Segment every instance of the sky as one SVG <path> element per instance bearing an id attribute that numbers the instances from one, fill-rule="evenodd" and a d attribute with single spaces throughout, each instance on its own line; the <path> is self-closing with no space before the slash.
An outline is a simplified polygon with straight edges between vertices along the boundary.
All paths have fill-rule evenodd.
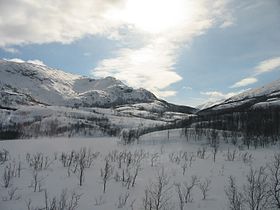
<path id="1" fill-rule="evenodd" d="M 0 0 L 0 58 L 20 62 L 31 62 L 64 70 L 64 71 L 96 78 L 112 76 L 135 88 L 144 88 L 150 90 L 158 97 L 174 103 L 195 106 L 210 101 L 215 101 L 227 98 L 246 90 L 264 85 L 272 81 L 280 78 L 280 0 L 131 0 L 47 0 Z"/>

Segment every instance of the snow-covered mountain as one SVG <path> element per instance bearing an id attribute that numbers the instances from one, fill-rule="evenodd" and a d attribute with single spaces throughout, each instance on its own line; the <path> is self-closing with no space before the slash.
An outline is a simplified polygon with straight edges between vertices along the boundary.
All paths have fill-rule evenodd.
<path id="1" fill-rule="evenodd" d="M 112 77 L 97 79 L 71 74 L 45 66 L 28 63 L 19 63 L 8 61 L 0 60 L 0 138 L 27 137 L 45 135 L 87 135 L 91 136 L 104 134 L 115 135 L 125 128 L 146 127 L 150 127 L 162 125 L 182 119 L 188 118 L 189 114 L 196 112 L 196 109 L 190 107 L 171 104 L 163 100 L 158 99 L 154 94 L 144 89 L 134 89 L 128 86 Z"/>
<path id="2" fill-rule="evenodd" d="M 208 101 L 195 107 L 196 109 L 201 110 L 209 108 L 218 104 L 222 103 L 225 99 L 221 99 L 223 100 L 212 101 Z"/>
<path id="3" fill-rule="evenodd" d="M 278 79 L 262 87 L 249 90 L 225 100 L 222 102 L 210 107 L 208 107 L 204 109 L 199 112 L 201 114 L 205 114 L 214 112 L 218 113 L 225 112 L 240 111 L 249 109 L 260 108 L 266 108 L 274 106 L 280 106 L 280 79 Z"/>
<path id="4" fill-rule="evenodd" d="M 64 72 L 60 70 L 54 69 L 44 66 L 28 63 L 19 63 L 0 60 L 0 86 L 2 99 L 6 98 L 10 100 L 1 100 L 1 106 L 9 106 L 19 104 L 26 104 L 43 103 L 49 105 L 55 105 L 72 107 L 83 106 L 81 107 L 103 106 L 107 107 L 126 103 L 151 102 L 157 99 L 152 93 L 144 89 L 134 89 L 127 86 L 120 81 L 112 77 L 108 77 L 101 79 L 93 79 Z"/>
<path id="5" fill-rule="evenodd" d="M 42 104 L 55 106 L 78 107 L 106 107 L 106 108 L 119 105 L 142 103 L 150 103 L 157 102 L 161 104 L 161 111 L 177 111 L 185 113 L 194 113 L 196 110 L 190 107 L 173 105 L 157 98 L 154 94 L 142 88 L 136 89 L 129 87 L 120 81 L 112 77 L 108 77 L 100 79 L 95 79 L 87 77 L 64 72 L 59 70 L 48 67 L 30 63 L 18 63 L 4 60 L 0 60 L 0 106 L 4 107 L 15 108 L 19 105 L 29 105 Z"/>

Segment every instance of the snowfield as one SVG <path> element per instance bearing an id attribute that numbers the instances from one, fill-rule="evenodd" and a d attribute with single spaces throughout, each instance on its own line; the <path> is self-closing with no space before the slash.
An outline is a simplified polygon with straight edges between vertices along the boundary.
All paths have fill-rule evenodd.
<path id="1" fill-rule="evenodd" d="M 124 145 L 116 138 L 46 138 L 23 140 L 0 141 L 1 161 L 0 169 L 1 173 L 0 181 L 1 185 L 0 192 L 0 210 L 22 210 L 49 209 L 54 202 L 67 206 L 67 209 L 94 210 L 132 209 L 148 209 L 149 200 L 153 202 L 153 209 L 157 209 L 154 197 L 160 183 L 162 183 L 161 194 L 158 204 L 159 209 L 180 209 L 220 210 L 229 209 L 225 190 L 230 176 L 234 176 L 239 187 L 246 182 L 246 176 L 252 168 L 264 166 L 273 159 L 274 154 L 279 153 L 279 147 L 246 150 L 240 146 L 239 148 L 231 144 L 221 143 L 218 150 L 216 161 L 214 162 L 212 149 L 208 145 L 205 139 L 196 142 L 192 139 L 186 140 L 181 129 L 156 132 L 144 135 L 139 139 L 138 144 Z M 180 208 L 179 187 L 183 193 L 186 186 L 190 188 L 192 179 L 195 183 L 187 198 Z M 10 182 L 3 178 L 8 175 L 10 170 Z M 229 160 L 229 154 L 235 154 L 234 159 Z M 202 192 L 203 186 L 205 190 L 205 199 Z M 78 163 L 84 163 L 83 167 Z"/>

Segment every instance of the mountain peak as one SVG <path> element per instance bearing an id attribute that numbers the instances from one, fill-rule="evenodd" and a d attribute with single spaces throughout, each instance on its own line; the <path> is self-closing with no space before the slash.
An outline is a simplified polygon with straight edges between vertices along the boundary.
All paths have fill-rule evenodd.
<path id="1" fill-rule="evenodd" d="M 67 73 L 63 71 L 45 66 L 25 62 L 21 63 L 10 61 L 1 60 L 0 65 L 0 87 L 2 91 L 12 91 L 21 95 L 29 96 L 35 100 L 42 103 L 52 105 L 71 106 L 105 106 L 120 105 L 124 103 L 149 102 L 157 99 L 152 93 L 144 89 L 134 89 L 125 85 L 120 81 L 112 77 L 108 77 L 99 79 L 93 79 L 88 77 Z"/>
<path id="2" fill-rule="evenodd" d="M 220 103 L 218 103 L 210 107 L 206 107 L 199 112 L 201 114 L 210 114 L 214 112 L 217 113 L 225 112 L 240 111 L 257 108 L 264 108 L 272 106 L 279 106 L 280 104 L 280 79 L 279 79 L 270 83 L 259 88 L 255 88 L 244 92 L 229 98 Z"/>

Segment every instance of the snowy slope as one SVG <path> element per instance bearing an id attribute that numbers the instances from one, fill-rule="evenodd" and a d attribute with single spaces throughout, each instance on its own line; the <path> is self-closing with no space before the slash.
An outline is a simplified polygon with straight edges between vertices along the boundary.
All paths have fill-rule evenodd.
<path id="1" fill-rule="evenodd" d="M 221 103 L 224 102 L 224 99 L 216 101 L 208 101 L 195 107 L 196 109 L 201 110 L 208 108 L 209 108 L 216 105 Z"/>
<path id="2" fill-rule="evenodd" d="M 54 69 L 44 66 L 28 63 L 19 63 L 0 60 L 0 139 L 25 137 L 48 136 L 90 136 L 117 135 L 124 128 L 152 127 L 165 124 L 179 120 L 188 118 L 190 114 L 194 113 L 196 109 L 190 107 L 171 104 L 163 100 L 157 99 L 155 95 L 144 89 L 134 89 L 125 85 L 120 81 L 112 77 L 108 77 L 101 79 L 94 79 L 64 72 L 60 70 Z"/>
<path id="3" fill-rule="evenodd" d="M 111 77 L 109 77 L 102 79 L 93 79 L 64 72 L 60 70 L 54 69 L 44 66 L 28 63 L 19 63 L 8 61 L 4 61 L 0 60 L 0 88 L 1 92 L 12 92 L 22 99 L 22 103 L 27 103 L 26 97 L 29 98 L 30 103 L 34 101 L 50 105 L 71 106 L 69 107 L 78 106 L 88 107 L 91 106 L 109 106 L 127 103 L 146 102 L 150 102 L 157 99 L 150 91 L 142 89 L 134 89 L 127 86 L 121 82 Z M 3 103 L 1 99 L 1 104 Z"/>
<path id="4" fill-rule="evenodd" d="M 280 79 L 278 79 L 262 87 L 249 90 L 237 95 L 230 98 L 224 101 L 223 102 L 202 110 L 198 113 L 203 114 L 205 114 L 213 112 L 237 111 L 244 110 L 252 108 L 265 108 L 273 106 L 279 106 L 280 104 Z"/>
<path id="5" fill-rule="evenodd" d="M 97 79 L 76 75 L 48 67 L 29 63 L 18 63 L 4 60 L 0 60 L 0 97 L 0 107 L 16 108 L 20 105 L 32 105 L 41 104 L 59 106 L 76 107 L 105 107 L 107 108 L 119 105 L 123 105 L 140 103 L 141 105 L 135 107 L 136 110 L 140 107 L 151 107 L 146 111 L 153 111 L 158 112 L 167 111 L 187 113 L 193 113 L 197 110 L 191 107 L 174 105 L 159 99 L 152 93 L 142 88 L 136 89 L 129 87 L 120 81 L 112 77 Z"/>

